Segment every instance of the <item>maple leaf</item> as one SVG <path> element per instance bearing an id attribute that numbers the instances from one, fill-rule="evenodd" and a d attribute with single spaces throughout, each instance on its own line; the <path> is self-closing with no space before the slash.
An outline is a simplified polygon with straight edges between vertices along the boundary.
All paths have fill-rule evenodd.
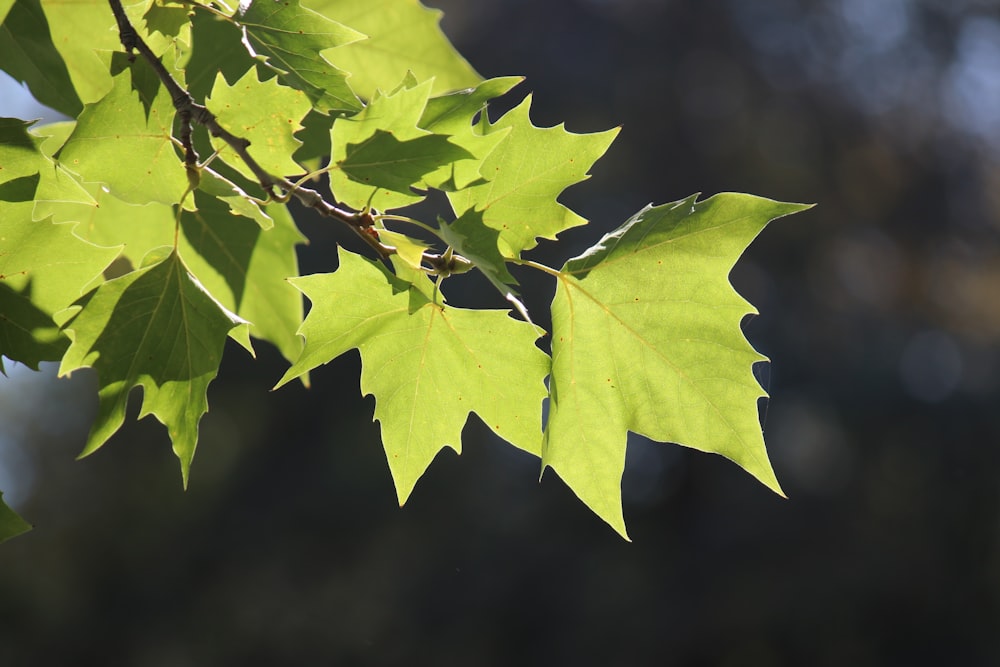
<path id="1" fill-rule="evenodd" d="M 449 142 L 448 137 L 432 133 L 416 126 L 427 105 L 431 88 L 430 81 L 418 85 L 402 86 L 390 95 L 377 95 L 366 108 L 354 117 L 334 122 L 331 135 L 333 169 L 330 173 L 330 187 L 337 199 L 356 209 L 373 208 L 380 210 L 388 210 L 419 202 L 425 195 L 413 193 L 410 186 L 419 184 L 424 176 L 453 161 L 474 157 L 467 150 Z"/>
<path id="2" fill-rule="evenodd" d="M 305 276 L 291 280 L 314 304 L 299 332 L 306 340 L 302 355 L 279 382 L 278 386 L 356 347 L 363 361 L 361 392 L 376 396 L 375 418 L 381 423 L 382 438 L 400 504 L 408 498 L 415 484 L 438 452 L 447 446 L 461 452 L 461 432 L 470 412 L 475 412 L 494 433 L 514 445 L 536 455 L 540 453 L 542 401 L 546 394 L 543 380 L 549 369 L 549 358 L 533 344 L 540 332 L 532 325 L 509 318 L 508 311 L 466 310 L 431 302 L 425 292 L 394 276 L 381 265 L 341 249 L 336 273 Z"/>
<path id="3" fill-rule="evenodd" d="M 119 248 L 104 248 L 87 242 L 73 234 L 73 224 L 54 224 L 48 219 L 37 221 L 31 219 L 32 202 L 13 203 L 0 200 L 0 354 L 37 370 L 39 361 L 58 361 L 67 344 L 52 316 L 67 307 L 83 293 L 85 288 L 94 282 L 119 253 Z"/>
<path id="4" fill-rule="evenodd" d="M 284 205 L 273 203 L 262 210 L 250 201 L 232 197 L 232 184 L 206 169 L 193 199 L 193 209 L 182 212 L 178 251 L 187 268 L 221 305 L 251 323 L 250 332 L 253 336 L 273 343 L 290 362 L 301 352 L 301 340 L 294 333 L 302 320 L 303 307 L 300 293 L 288 284 L 284 278 L 299 274 L 295 246 L 305 241 Z M 59 208 L 60 217 L 79 221 L 77 232 L 82 238 L 101 246 L 124 246 L 123 254 L 134 267 L 144 265 L 146 256 L 175 242 L 176 215 L 172 207 L 155 203 L 144 206 L 129 205 L 99 188 L 93 188 L 97 206 L 65 205 Z M 210 193 L 220 193 L 222 197 L 211 197 Z"/>
<path id="5" fill-rule="evenodd" d="M 507 135 L 510 130 L 498 130 L 484 134 L 472 121 L 483 112 L 488 101 L 504 94 L 524 79 L 520 77 L 502 77 L 484 81 L 476 87 L 430 98 L 418 123 L 421 128 L 436 133 L 448 135 L 451 142 L 467 150 L 475 159 L 460 160 L 443 166 L 435 172 L 424 177 L 424 181 L 431 186 L 448 191 L 459 190 L 484 179 L 480 169 L 483 161 Z"/>
<path id="6" fill-rule="evenodd" d="M 39 209 L 58 201 L 91 209 L 93 201 L 85 190 L 39 150 L 44 139 L 28 133 L 29 123 L 13 119 L 0 119 L 0 354 L 37 370 L 40 361 L 60 359 L 67 342 L 52 317 L 78 299 L 87 286 L 99 279 L 101 272 L 119 255 L 119 249 L 102 247 L 87 242 L 74 233 L 75 224 L 54 224 L 50 217 L 38 218 Z"/>
<path id="7" fill-rule="evenodd" d="M 739 327 L 743 317 L 756 310 L 732 288 L 727 276 L 738 257 L 770 220 L 808 208 L 740 194 L 721 194 L 698 203 L 695 196 L 666 205 L 645 208 L 582 255 L 567 262 L 560 272 L 553 305 L 551 400 L 542 465 L 553 468 L 585 504 L 627 539 L 621 504 L 621 478 L 624 467 L 627 431 L 705 451 L 718 453 L 734 461 L 774 491 L 782 493 L 766 455 L 756 401 L 765 394 L 751 371 L 754 363 L 766 360 L 750 346 Z"/>
<path id="8" fill-rule="evenodd" d="M 273 224 L 271 229 L 263 230 L 249 218 L 232 214 L 226 204 L 198 192 L 196 196 L 197 211 L 184 211 L 181 218 L 182 234 L 179 251 L 190 271 L 221 304 L 250 323 L 250 332 L 253 336 L 273 343 L 289 362 L 297 358 L 302 348 L 302 341 L 295 333 L 303 318 L 302 295 L 285 279 L 299 274 L 296 246 L 305 241 L 284 204 L 271 203 L 265 210 Z"/>
<path id="9" fill-rule="evenodd" d="M 37 133 L 41 128 L 31 128 L 34 122 L 0 117 L 0 200 L 14 202 L 35 201 L 32 217 L 37 220 L 51 215 L 50 206 L 60 203 L 79 203 L 93 205 L 94 200 L 87 190 L 46 151 L 47 137 Z"/>
<path id="10" fill-rule="evenodd" d="M 424 7 L 415 0 L 306 0 L 306 4 L 324 15 L 340 21 L 365 34 L 367 39 L 354 42 L 347 47 L 325 52 L 324 56 L 337 66 L 351 73 L 350 85 L 359 96 L 371 100 L 378 89 L 387 89 L 411 71 L 419 81 L 433 79 L 434 93 L 463 88 L 477 84 L 481 78 L 451 44 L 439 28 L 441 11 Z"/>
<path id="11" fill-rule="evenodd" d="M 32 526 L 25 521 L 8 506 L 3 500 L 3 493 L 0 491 L 0 543 L 31 530 Z"/>
<path id="12" fill-rule="evenodd" d="M 363 107 L 347 83 L 348 74 L 332 64 L 321 52 L 362 39 L 364 35 L 340 23 L 300 5 L 298 0 L 287 0 L 280 2 L 257 0 L 248 5 L 242 5 L 235 18 L 246 30 L 247 43 L 256 53 L 266 57 L 267 64 L 277 72 L 284 83 L 306 93 L 318 110 L 325 111 L 337 110 L 356 111 Z"/>
<path id="13" fill-rule="evenodd" d="M 529 117 L 531 99 L 529 95 L 523 102 L 493 123 L 484 114 L 482 131 L 486 134 L 509 130 L 509 134 L 483 161 L 480 171 L 486 181 L 447 195 L 456 213 L 460 216 L 471 209 L 481 213 L 484 224 L 499 231 L 499 249 L 504 256 L 513 257 L 535 246 L 539 237 L 554 239 L 558 233 L 572 227 L 585 224 L 586 220 L 555 200 L 566 187 L 586 179 L 588 170 L 599 157 L 604 154 L 617 134 L 617 129 L 591 134 L 574 134 L 566 131 L 563 126 L 540 128 L 533 126 Z"/>
<path id="14" fill-rule="evenodd" d="M 106 282 L 79 302 L 80 311 L 63 327 L 72 342 L 60 365 L 59 375 L 64 376 L 79 368 L 92 367 L 97 371 L 99 386 L 99 410 L 81 456 L 87 456 L 102 446 L 123 424 L 128 395 L 133 387 L 142 386 L 144 394 L 140 418 L 152 414 L 167 427 L 175 453 L 180 461 L 183 480 L 186 487 L 197 441 L 198 423 L 207 409 L 207 388 L 218 371 L 225 339 L 233 328 L 246 324 L 215 301 L 189 273 L 175 250 L 160 262 Z"/>
<path id="15" fill-rule="evenodd" d="M 98 102 L 86 105 L 70 137 L 58 154 L 60 161 L 87 182 L 105 183 L 114 195 L 129 203 L 142 204 L 155 201 L 167 204 L 177 203 L 189 185 L 182 162 L 173 148 L 172 129 L 175 112 L 169 96 L 164 88 L 157 87 L 153 98 L 141 100 L 138 91 L 134 89 L 132 71 L 127 68 L 113 78 L 113 88 Z"/>
<path id="16" fill-rule="evenodd" d="M 82 108 L 82 103 L 77 95 L 69 76 L 66 66 L 52 41 L 45 15 L 38 0 L 20 0 L 9 7 L 9 13 L 0 19 L 0 62 L 5 70 L 17 80 L 26 83 L 34 96 L 39 102 L 70 116 L 76 116 Z"/>
<path id="17" fill-rule="evenodd" d="M 41 0 L 40 4 L 47 20 L 53 44 L 67 70 L 78 97 L 84 104 L 99 101 L 112 87 L 113 68 L 109 67 L 116 56 L 123 56 L 115 19 L 106 0 Z M 179 38 L 159 32 L 146 31 L 142 36 L 154 54 L 161 57 L 167 67 L 173 69 L 172 57 L 189 37 Z M 135 27 L 148 24 L 144 17 L 152 3 L 148 0 L 123 2 L 123 8 Z M 152 26 L 159 27 L 159 23 L 154 21 Z M 33 4 L 35 0 L 28 0 L 28 4 Z M 18 0 L 17 5 L 25 1 Z"/>
<path id="18" fill-rule="evenodd" d="M 221 125 L 242 138 L 249 140 L 253 158 L 268 173 L 283 176 L 301 173 L 303 169 L 290 157 L 302 143 L 292 135 L 302 128 L 301 122 L 312 106 L 303 91 L 279 85 L 275 78 L 263 82 L 258 79 L 256 69 L 250 69 L 232 86 L 228 85 L 222 74 L 218 74 L 206 105 L 212 109 Z M 253 182 L 257 177 L 234 151 L 229 150 L 225 141 L 212 137 L 212 144 L 224 161 Z"/>
<path id="19" fill-rule="evenodd" d="M 473 156 L 468 151 L 450 142 L 446 136 L 429 134 L 401 141 L 392 134 L 381 130 L 376 130 L 373 135 L 359 143 L 347 145 L 344 159 L 338 163 L 341 170 L 349 179 L 379 189 L 384 189 L 398 193 L 411 194 L 411 186 L 421 182 L 424 176 L 445 165 Z"/>
<path id="20" fill-rule="evenodd" d="M 189 93 L 197 100 L 203 100 L 211 90 L 216 80 L 217 75 L 221 73 L 227 82 L 235 82 L 258 63 L 243 43 L 243 30 L 234 21 L 222 20 L 207 12 L 196 12 L 191 15 L 192 48 L 185 69 Z"/>

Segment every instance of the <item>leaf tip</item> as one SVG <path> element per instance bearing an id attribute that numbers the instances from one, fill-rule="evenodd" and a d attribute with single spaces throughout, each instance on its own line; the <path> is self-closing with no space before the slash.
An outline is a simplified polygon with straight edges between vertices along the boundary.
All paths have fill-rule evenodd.
<path id="1" fill-rule="evenodd" d="M 275 391 L 297 377 L 301 373 L 295 372 L 294 367 L 289 368 L 276 384 L 272 387 L 270 391 Z"/>

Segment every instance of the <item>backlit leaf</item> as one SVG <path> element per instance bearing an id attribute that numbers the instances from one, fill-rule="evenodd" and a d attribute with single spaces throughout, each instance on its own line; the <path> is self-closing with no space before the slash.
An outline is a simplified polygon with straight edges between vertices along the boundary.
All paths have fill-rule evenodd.
<path id="1" fill-rule="evenodd" d="M 197 210 L 182 213 L 182 237 L 179 251 L 189 269 L 220 303 L 250 323 L 250 332 L 253 336 L 273 343 L 289 361 L 295 360 L 301 352 L 302 340 L 295 334 L 303 319 L 303 304 L 300 292 L 289 283 L 287 278 L 299 275 L 295 246 L 305 241 L 283 204 L 270 204 L 266 210 L 274 222 L 272 229 L 262 230 L 252 219 L 232 214 L 227 206 L 218 200 L 200 194 L 196 196 Z"/>
<path id="2" fill-rule="evenodd" d="M 276 79 L 260 82 L 255 69 L 251 69 L 230 87 L 221 74 L 217 75 L 211 94 L 205 104 L 215 113 L 220 124 L 238 136 L 250 141 L 249 152 L 265 171 L 278 176 L 288 176 L 300 173 L 304 170 L 291 157 L 302 143 L 292 135 L 302 128 L 301 121 L 312 107 L 305 94 L 298 90 L 279 85 Z M 254 174 L 243 162 L 241 158 L 220 139 L 213 138 L 212 143 L 217 150 L 222 149 L 221 158 L 249 179 L 256 180 Z"/>
<path id="3" fill-rule="evenodd" d="M 99 411 L 81 456 L 89 455 L 103 445 L 123 424 L 128 393 L 136 386 L 143 387 L 143 402 L 139 418 L 152 414 L 166 426 L 181 466 L 185 487 L 197 443 L 198 423 L 207 409 L 207 388 L 217 373 L 226 336 L 242 322 L 212 298 L 191 276 L 175 252 L 161 262 L 106 282 L 81 302 L 82 310 L 64 327 L 72 343 L 61 363 L 59 374 L 63 376 L 83 367 L 92 367 L 97 371 L 99 387 Z"/>
<path id="4" fill-rule="evenodd" d="M 621 478 L 624 467 L 627 431 L 721 455 L 733 460 L 774 491 L 781 493 L 765 451 L 756 401 L 765 394 L 751 371 L 754 363 L 766 360 L 747 343 L 739 323 L 754 308 L 734 291 L 727 276 L 741 253 L 770 220 L 808 208 L 739 194 L 721 194 L 699 203 L 695 196 L 670 204 L 645 208 L 582 255 L 566 263 L 561 272 L 553 305 L 551 400 L 543 458 L 593 511 L 626 537 L 621 505 Z"/>
<path id="5" fill-rule="evenodd" d="M 47 21 L 39 0 L 17 0 L 0 26 L 0 66 L 14 78 L 26 84 L 35 98 L 43 104 L 70 116 L 76 116 L 82 108 L 82 104 L 71 81 L 65 63 L 52 42 Z"/>
<path id="6" fill-rule="evenodd" d="M 39 208 L 58 200 L 77 201 L 74 205 L 92 208 L 92 201 L 87 192 L 40 150 L 43 139 L 27 132 L 30 123 L 14 119 L 0 119 L 0 354 L 36 369 L 41 360 L 58 360 L 67 343 L 52 318 L 54 314 L 70 305 L 95 281 L 118 254 L 118 248 L 97 247 L 74 235 L 74 224 L 54 224 L 50 218 L 37 219 Z M 79 202 L 86 199 L 91 205 Z"/>
<path id="7" fill-rule="evenodd" d="M 300 5 L 298 0 L 275 2 L 268 0 L 255 0 L 245 9 L 237 13 L 236 19 L 246 30 L 247 42 L 257 54 L 266 57 L 268 65 L 276 70 L 285 84 L 305 92 L 320 111 L 340 110 L 355 111 L 361 109 L 361 104 L 347 83 L 347 73 L 334 66 L 321 52 L 362 39 L 365 35 Z"/>
<path id="8" fill-rule="evenodd" d="M 452 143 L 445 136 L 429 134 L 402 141 L 384 130 L 376 130 L 374 134 L 360 143 L 346 145 L 345 158 L 337 163 L 341 172 L 354 182 L 398 193 L 411 193 L 411 186 L 421 182 L 425 176 L 441 167 L 473 156 L 466 150 Z"/>
<path id="9" fill-rule="evenodd" d="M 72 224 L 54 224 L 48 219 L 35 221 L 32 217 L 33 204 L 30 200 L 26 202 L 0 201 L 0 354 L 37 370 L 39 361 L 58 361 L 67 344 L 52 317 L 81 296 L 86 288 L 94 282 L 119 253 L 119 249 L 102 247 L 86 242 L 74 234 Z"/>
<path id="10" fill-rule="evenodd" d="M 3 494 L 0 491 L 0 543 L 31 530 L 32 526 L 25 521 L 8 506 L 2 499 Z"/>
<path id="11" fill-rule="evenodd" d="M 379 95 L 359 113 L 353 117 L 340 119 L 334 122 L 331 135 L 333 169 L 330 173 L 330 187 L 338 200 L 358 210 L 370 207 L 383 211 L 412 204 L 424 199 L 422 195 L 411 192 L 409 186 L 419 182 L 422 174 L 435 170 L 441 163 L 420 153 L 424 149 L 432 156 L 442 150 L 453 151 L 461 150 L 439 139 L 432 139 L 430 144 L 406 144 L 412 140 L 435 136 L 417 125 L 426 107 L 431 88 L 430 82 L 411 87 L 402 87 L 390 95 Z M 390 148 L 406 145 L 411 154 L 410 158 L 393 162 Z M 387 183 L 392 188 L 380 187 L 377 183 Z M 419 169 L 413 170 L 414 158 Z M 366 177 L 378 180 L 365 182 Z M 462 156 L 472 156 L 462 151 Z"/>
<path id="12" fill-rule="evenodd" d="M 192 30 L 192 51 L 186 67 L 188 90 L 196 100 L 204 100 L 213 87 L 217 75 L 221 73 L 228 82 L 235 82 L 258 63 L 247 50 L 242 42 L 243 34 L 240 28 L 232 21 L 224 20 L 207 12 L 195 11 L 191 20 Z"/>
<path id="13" fill-rule="evenodd" d="M 546 392 L 542 381 L 549 369 L 548 358 L 533 344 L 540 332 L 532 325 L 510 318 L 506 311 L 468 310 L 429 303 L 425 295 L 391 274 L 379 264 L 340 249 L 340 265 L 336 273 L 307 276 L 291 280 L 314 304 L 300 330 L 307 343 L 301 357 L 284 376 L 279 385 L 356 347 L 363 361 L 362 392 L 376 397 L 375 417 L 381 422 L 382 438 L 400 503 L 405 502 L 418 479 L 439 451 L 447 446 L 461 452 L 461 432 L 470 412 L 475 412 L 497 435 L 524 450 L 538 455 L 541 439 L 541 404 Z"/>
<path id="14" fill-rule="evenodd" d="M 179 253 L 187 268 L 222 305 L 251 323 L 250 332 L 253 336 L 274 343 L 290 361 L 298 357 L 302 342 L 295 333 L 303 317 L 302 296 L 285 279 L 298 274 L 295 246 L 304 241 L 284 205 L 270 204 L 266 211 L 250 208 L 270 223 L 270 228 L 263 231 L 257 218 L 235 214 L 229 203 L 199 192 L 194 197 L 197 210 L 182 213 L 179 241 Z M 99 206 L 63 208 L 62 216 L 80 220 L 77 230 L 82 237 L 100 245 L 123 245 L 124 255 L 134 267 L 142 266 L 147 255 L 160 248 L 173 246 L 175 235 L 175 210 L 171 207 L 155 203 L 140 207 L 127 204 L 98 189 L 94 194 Z M 203 174 L 202 184 L 213 181 Z"/>
<path id="15" fill-rule="evenodd" d="M 48 22 L 53 44 L 61 55 L 80 100 L 85 104 L 99 101 L 112 87 L 112 77 L 109 70 L 112 52 L 121 52 L 123 48 L 120 41 L 114 16 L 106 0 L 41 0 L 41 4 Z M 122 4 L 133 25 L 140 31 L 155 55 L 164 55 L 176 45 L 176 39 L 158 32 L 150 33 L 146 31 L 144 17 L 152 0 L 124 0 Z"/>
<path id="16" fill-rule="evenodd" d="M 434 94 L 475 85 L 482 79 L 455 49 L 440 30 L 441 11 L 424 7 L 416 0 L 306 0 L 306 4 L 326 16 L 344 23 L 365 34 L 367 38 L 346 47 L 323 53 L 331 62 L 351 74 L 349 82 L 354 91 L 364 99 L 371 100 L 378 89 L 389 90 L 408 72 L 413 72 L 419 82 L 434 79 Z"/>
<path id="17" fill-rule="evenodd" d="M 483 161 L 507 135 L 508 131 L 500 130 L 485 134 L 472 123 L 485 108 L 487 102 L 506 93 L 521 81 L 522 77 L 504 77 L 484 81 L 474 88 L 430 98 L 418 123 L 421 128 L 437 133 L 449 135 L 449 140 L 467 150 L 476 159 L 472 160 L 460 160 L 444 166 L 424 179 L 428 184 L 443 190 L 458 190 L 484 178 L 480 170 Z"/>
<path id="18" fill-rule="evenodd" d="M 509 134 L 483 162 L 480 170 L 488 182 L 447 194 L 457 215 L 472 210 L 482 213 L 483 223 L 499 232 L 499 249 L 504 256 L 512 257 L 535 246 L 539 237 L 553 239 L 563 230 L 587 223 L 583 218 L 556 201 L 560 193 L 569 186 L 585 179 L 591 166 L 607 149 L 617 133 L 617 129 L 591 134 L 572 134 L 562 127 L 538 128 L 531 124 L 529 114 L 530 96 L 492 125 L 484 119 L 485 134 L 509 130 Z"/>
<path id="19" fill-rule="evenodd" d="M 131 70 L 126 69 L 114 78 L 112 90 L 98 102 L 87 105 L 79 117 L 76 127 L 59 154 L 60 161 L 69 169 L 80 175 L 84 181 L 104 183 L 115 196 L 129 203 L 142 204 L 154 201 L 169 204 L 178 203 L 188 184 L 182 161 L 175 149 L 171 136 L 175 112 L 170 97 L 161 86 L 153 98 L 144 101 L 149 105 L 147 110 L 133 86 Z"/>

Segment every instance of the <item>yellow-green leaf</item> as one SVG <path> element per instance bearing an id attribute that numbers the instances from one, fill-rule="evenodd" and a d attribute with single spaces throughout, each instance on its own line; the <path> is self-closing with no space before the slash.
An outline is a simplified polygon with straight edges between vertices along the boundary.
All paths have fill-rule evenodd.
<path id="1" fill-rule="evenodd" d="M 302 143 L 292 135 L 302 128 L 301 122 L 312 106 L 304 92 L 278 84 L 276 79 L 260 82 L 255 69 L 250 69 L 232 87 L 227 83 L 221 73 L 217 74 L 211 94 L 205 103 L 216 115 L 221 125 L 238 136 L 251 141 L 248 151 L 261 167 L 272 175 L 288 176 L 300 173 L 304 170 L 291 157 Z M 239 156 L 220 139 L 213 138 L 212 143 L 225 162 L 253 181 L 257 178 Z"/>
<path id="2" fill-rule="evenodd" d="M 94 367 L 98 375 L 99 410 L 82 455 L 86 456 L 101 447 L 123 424 L 128 396 L 132 388 L 142 386 L 144 394 L 140 418 L 152 414 L 167 427 L 186 485 L 197 442 L 199 420 L 208 409 L 207 389 L 218 370 L 226 337 L 233 328 L 244 323 L 214 300 L 189 273 L 175 251 L 161 262 L 106 282 L 80 302 L 81 310 L 64 327 L 72 342 L 61 363 L 59 374 L 66 375 L 79 368 Z"/>
<path id="3" fill-rule="evenodd" d="M 562 230 L 585 224 L 586 220 L 558 202 L 557 198 L 564 189 L 587 178 L 587 172 L 593 164 L 607 149 L 617 133 L 617 129 L 591 134 L 575 134 L 566 131 L 563 126 L 539 129 L 530 122 L 529 113 L 531 96 L 492 124 L 484 118 L 484 133 L 489 134 L 502 131 L 510 133 L 483 161 L 480 171 L 486 182 L 447 195 L 458 216 L 472 209 L 482 214 L 483 223 L 499 232 L 499 250 L 504 256 L 512 257 L 535 246 L 539 237 L 553 240 Z"/>
<path id="4" fill-rule="evenodd" d="M 566 263 L 561 272 L 553 305 L 551 400 L 543 458 L 594 512 L 627 537 L 621 505 L 621 478 L 624 467 L 627 431 L 721 455 L 733 460 L 774 491 L 781 492 L 766 454 L 756 401 L 765 394 L 751 371 L 754 363 L 766 360 L 749 345 L 740 328 L 741 319 L 755 309 L 732 288 L 727 276 L 741 253 L 770 220 L 808 208 L 740 194 L 722 194 L 698 203 L 695 196 L 670 204 L 645 208 L 582 255 Z"/>
<path id="5" fill-rule="evenodd" d="M 454 48 L 439 27 L 441 11 L 424 7 L 416 0 L 306 0 L 306 4 L 328 17 L 350 26 L 366 35 L 367 39 L 355 42 L 346 47 L 324 52 L 324 56 L 340 68 L 351 73 L 349 82 L 354 91 L 364 99 L 371 100 L 378 89 L 389 90 L 408 72 L 413 72 L 418 81 L 434 80 L 433 89 L 434 94 L 476 85 L 482 79 L 469 64 Z"/>
<path id="6" fill-rule="evenodd" d="M 549 369 L 549 358 L 534 345 L 540 331 L 528 323 L 512 319 L 507 311 L 462 309 L 431 303 L 424 293 L 392 275 L 379 264 L 341 249 L 339 253 L 340 266 L 335 273 L 306 276 L 291 280 L 314 304 L 300 330 L 306 342 L 302 355 L 282 379 L 278 386 L 356 347 L 363 361 L 362 392 L 376 397 L 375 417 L 381 424 L 383 443 L 401 504 L 406 501 L 416 482 L 439 451 L 447 446 L 461 452 L 461 433 L 471 411 L 476 413 L 493 432 L 519 448 L 537 455 L 541 445 L 541 406 L 546 393 L 543 380 Z"/>

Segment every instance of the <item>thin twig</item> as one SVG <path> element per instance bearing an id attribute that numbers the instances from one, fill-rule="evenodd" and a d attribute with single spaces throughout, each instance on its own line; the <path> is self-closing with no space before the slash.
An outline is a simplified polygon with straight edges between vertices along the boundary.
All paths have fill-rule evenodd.
<path id="1" fill-rule="evenodd" d="M 198 157 L 191 141 L 191 125 L 192 121 L 204 126 L 212 136 L 221 139 L 241 158 L 257 179 L 263 191 L 276 200 L 284 200 L 293 195 L 304 205 L 317 211 L 322 215 L 344 222 L 350 227 L 384 259 L 395 253 L 395 249 L 381 243 L 373 232 L 374 219 L 369 211 L 354 212 L 342 209 L 326 201 L 317 191 L 299 186 L 286 178 L 274 176 L 261 167 L 248 151 L 249 140 L 235 135 L 220 125 L 215 115 L 204 106 L 195 102 L 190 93 L 179 84 L 136 31 L 125 12 L 120 0 L 108 0 L 117 22 L 121 42 L 129 56 L 129 60 L 134 60 L 134 51 L 138 52 L 154 70 L 170 95 L 181 124 L 180 140 L 185 152 L 185 165 L 188 171 L 189 180 L 196 180 Z"/>

